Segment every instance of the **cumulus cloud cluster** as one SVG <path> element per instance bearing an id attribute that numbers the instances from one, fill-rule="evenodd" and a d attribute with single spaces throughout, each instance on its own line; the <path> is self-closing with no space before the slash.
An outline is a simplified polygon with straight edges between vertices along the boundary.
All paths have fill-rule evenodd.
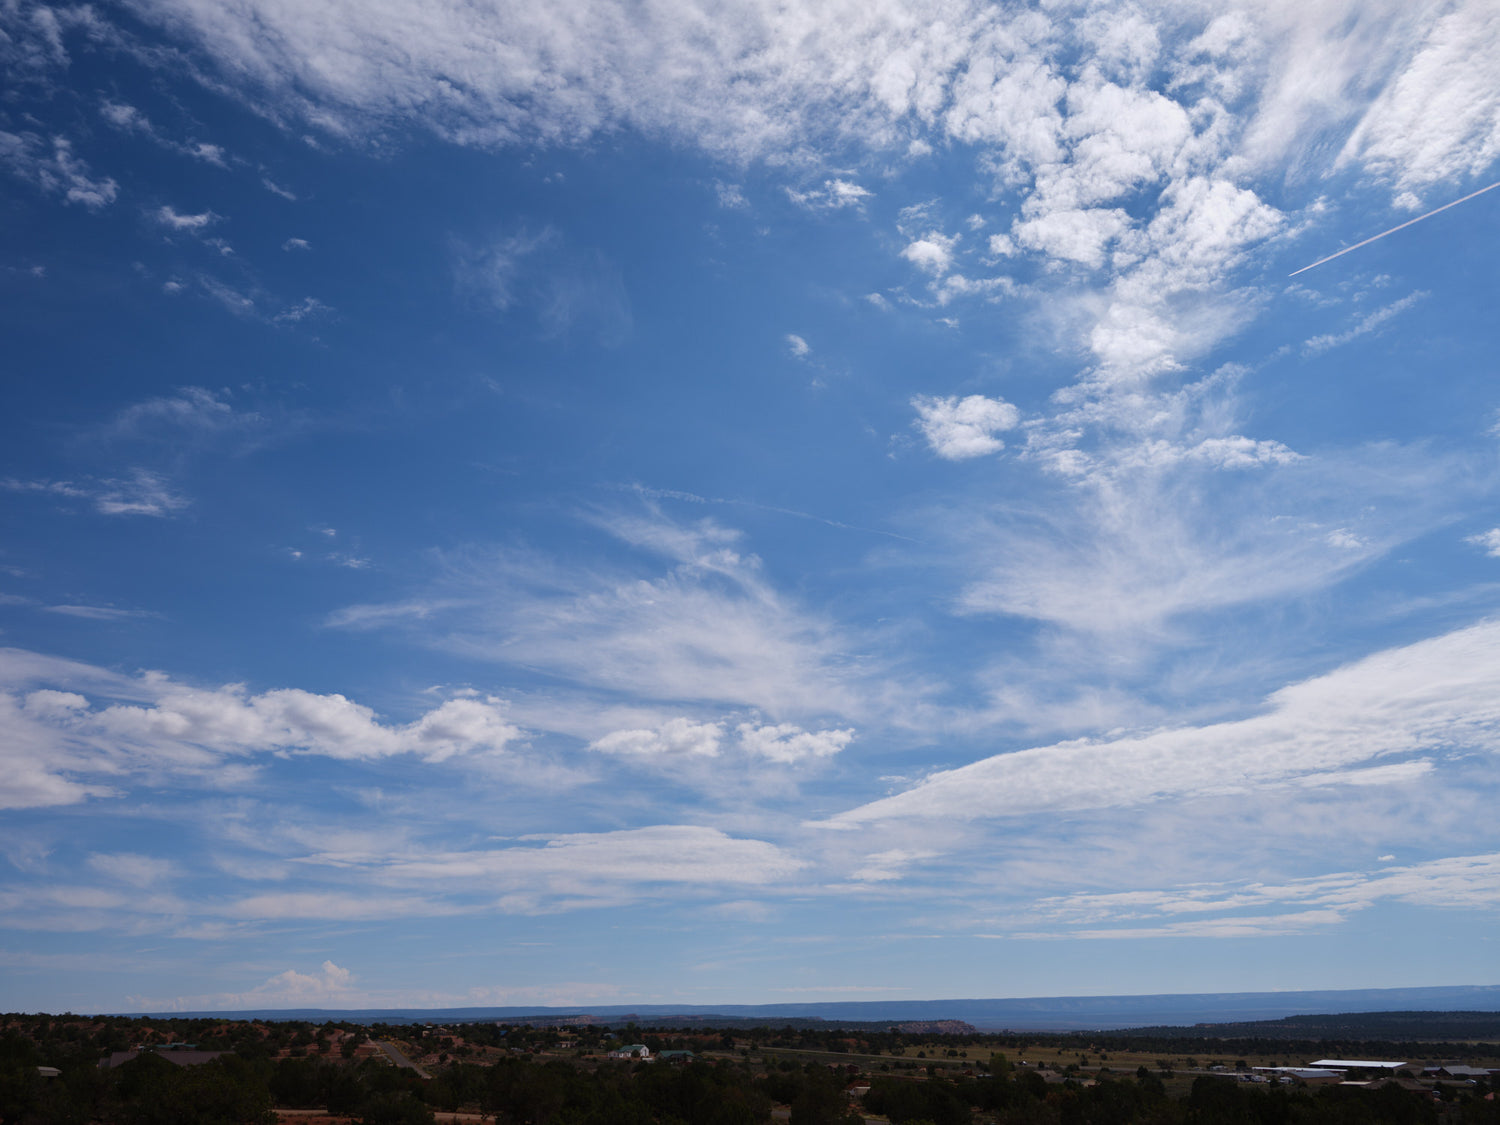
<path id="1" fill-rule="evenodd" d="M 918 415 L 917 425 L 933 452 L 946 460 L 965 460 L 998 452 L 1004 449 L 1004 442 L 995 434 L 1015 428 L 1021 418 L 1018 409 L 1004 400 L 975 394 L 960 399 L 956 396 L 944 397 L 917 396 L 911 402 Z"/>
<path id="2" fill-rule="evenodd" d="M 679 716 L 654 729 L 630 729 L 613 731 L 592 743 L 592 748 L 601 752 L 647 758 L 684 756 L 714 758 L 723 752 L 727 739 L 726 723 L 720 722 L 697 723 Z M 736 726 L 732 747 L 741 753 L 783 764 L 791 764 L 834 756 L 852 741 L 855 733 L 849 729 L 807 731 L 792 723 L 771 724 L 744 722 Z"/>
<path id="3" fill-rule="evenodd" d="M 916 12 L 899 2 L 852 11 L 819 5 L 792 15 L 765 0 L 739 0 L 727 10 L 560 4 L 538 19 L 452 2 L 345 13 L 255 3 L 227 8 L 176 0 L 147 0 L 137 12 L 189 39 L 242 93 L 352 137 L 408 114 L 462 144 L 578 140 L 621 124 L 739 158 L 810 156 L 835 138 L 868 151 L 930 151 L 930 138 L 972 146 L 1001 184 L 1022 190 L 1022 205 L 1003 246 L 1084 270 L 1107 270 L 1108 291 L 1088 338 L 1103 377 L 1129 380 L 1173 369 L 1234 329 L 1238 319 L 1216 292 L 1250 248 L 1284 228 L 1284 218 L 1248 181 L 1282 160 L 1327 148 L 1325 136 L 1346 133 L 1337 160 L 1357 161 L 1407 190 L 1483 168 L 1496 154 L 1494 70 L 1500 27 L 1483 4 L 1338 3 L 1305 8 L 1238 4 L 1211 13 L 1183 1 L 1120 9 L 1080 2 L 1047 12 L 952 0 Z M 933 229 L 910 238 L 902 254 L 931 276 L 950 272 L 956 237 Z M 826 209 L 858 205 L 871 194 L 852 180 L 837 175 L 789 196 L 804 207 Z M 1183 301 L 1196 293 L 1193 329 L 1182 325 Z"/>
<path id="4" fill-rule="evenodd" d="M 136 777 L 179 774 L 199 778 L 236 760 L 267 754 L 307 754 L 347 760 L 368 760 L 407 753 L 435 763 L 463 754 L 500 752 L 523 735 L 508 719 L 504 703 L 492 697 L 464 696 L 448 700 L 407 724 L 386 724 L 369 708 L 336 693 L 320 694 L 298 689 L 281 689 L 253 694 L 238 684 L 209 689 L 185 685 L 157 672 L 126 678 L 88 667 L 59 664 L 19 650 L 5 650 L 0 703 L 8 736 L 4 753 L 13 779 L 0 797 L 5 807 L 23 808 L 72 803 L 109 792 Z M 70 690 L 34 685 L 38 680 L 64 683 Z"/>
<path id="5" fill-rule="evenodd" d="M 213 63 L 254 83 L 260 96 L 344 130 L 409 112 L 454 139 L 482 143 L 538 138 L 573 139 L 618 124 L 688 136 L 714 149 L 749 156 L 791 149 L 829 129 L 876 144 L 907 147 L 914 127 L 997 148 L 1007 175 L 1023 163 L 1042 168 L 1076 145 L 1085 176 L 1058 187 L 1086 206 L 1159 174 L 1191 138 L 1222 126 L 1222 106 L 1254 96 L 1247 146 L 1261 161 L 1331 124 L 1359 120 L 1345 153 L 1398 165 L 1410 182 L 1429 183 L 1487 159 L 1483 145 L 1493 143 L 1494 90 L 1482 80 L 1500 34 L 1487 6 L 1342 2 L 1309 9 L 1236 4 L 1207 13 L 1198 5 L 1174 2 L 1122 9 L 1079 3 L 1048 13 L 951 0 L 916 11 L 897 3 L 850 9 L 820 5 L 794 14 L 762 0 L 740 0 L 727 11 L 692 4 L 666 9 L 560 3 L 534 19 L 503 8 L 478 8 L 453 1 L 343 13 L 258 3 L 223 8 L 184 0 L 142 0 L 137 12 L 192 39 Z M 1185 105 L 1140 90 L 1162 68 L 1201 96 Z M 1064 44 L 1084 51 L 1071 70 L 1059 63 Z M 1372 88 L 1383 92 L 1366 107 L 1359 96 Z"/>

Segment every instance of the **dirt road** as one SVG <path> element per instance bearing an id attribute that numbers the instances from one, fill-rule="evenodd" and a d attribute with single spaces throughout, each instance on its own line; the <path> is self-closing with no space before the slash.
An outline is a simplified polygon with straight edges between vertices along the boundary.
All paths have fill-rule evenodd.
<path id="1" fill-rule="evenodd" d="M 419 1076 L 425 1079 L 430 1079 L 431 1075 L 404 1055 L 396 1045 L 384 1040 L 378 1040 L 377 1044 L 395 1066 L 413 1069 Z"/>

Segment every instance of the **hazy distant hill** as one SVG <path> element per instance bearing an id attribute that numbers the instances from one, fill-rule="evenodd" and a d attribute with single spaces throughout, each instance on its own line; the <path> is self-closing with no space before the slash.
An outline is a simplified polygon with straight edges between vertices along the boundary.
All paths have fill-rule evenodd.
<path id="1" fill-rule="evenodd" d="M 1168 1037 L 1207 1036 L 1217 1038 L 1248 1038 L 1296 1041 L 1321 1040 L 1357 1040 L 1473 1042 L 1500 1040 L 1500 1011 L 1382 1011 L 1378 1012 L 1294 1016 L 1267 1021 L 1198 1024 L 1192 1027 L 1173 1026 L 1133 1028 L 1132 1033 Z"/>
<path id="2" fill-rule="evenodd" d="M 568 1016 L 589 1016 L 606 1023 L 648 1022 L 669 1023 L 674 1016 L 686 1022 L 707 1023 L 715 1016 L 769 1023 L 790 1020 L 889 1022 L 960 1020 L 984 1030 L 1096 1030 L 1277 1021 L 1289 1017 L 1378 1012 L 1500 1012 L 1500 985 L 1421 988 L 1158 995 L 804 1003 L 753 1005 L 591 1005 L 568 1008 L 520 1007 L 337 1010 L 315 1009 L 154 1013 L 161 1015 L 397 1023 L 485 1021 L 525 1022 L 528 1016 L 552 1022 Z"/>

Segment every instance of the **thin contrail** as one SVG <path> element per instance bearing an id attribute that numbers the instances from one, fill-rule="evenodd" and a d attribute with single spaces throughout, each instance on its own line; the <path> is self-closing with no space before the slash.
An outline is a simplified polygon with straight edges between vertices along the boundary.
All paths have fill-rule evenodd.
<path id="1" fill-rule="evenodd" d="M 1373 236 L 1321 259 L 1288 275 L 1293 277 L 1403 229 L 1500 186 L 1500 180 L 1463 197 Z"/>

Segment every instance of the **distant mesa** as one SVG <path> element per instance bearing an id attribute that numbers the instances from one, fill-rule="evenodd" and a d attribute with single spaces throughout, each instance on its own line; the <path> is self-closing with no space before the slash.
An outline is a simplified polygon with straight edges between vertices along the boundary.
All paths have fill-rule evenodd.
<path id="1" fill-rule="evenodd" d="M 1500 985 L 1385 989 L 1024 998 L 870 1001 L 745 1005 L 607 1005 L 567 1008 L 523 1007 L 480 1007 L 445 1009 L 398 1008 L 347 1010 L 309 1009 L 151 1013 L 163 1017 L 327 1021 L 374 1023 L 505 1022 L 549 1026 L 623 1025 L 632 1024 L 741 1026 L 838 1023 L 892 1026 L 918 1031 L 950 1022 L 959 1031 L 1076 1031 L 1294 1021 L 1343 1020 L 1364 1013 L 1421 1014 L 1440 1022 L 1444 1013 L 1500 1013 Z M 1287 1033 L 1315 1037 L 1311 1026 L 1289 1027 Z"/>

